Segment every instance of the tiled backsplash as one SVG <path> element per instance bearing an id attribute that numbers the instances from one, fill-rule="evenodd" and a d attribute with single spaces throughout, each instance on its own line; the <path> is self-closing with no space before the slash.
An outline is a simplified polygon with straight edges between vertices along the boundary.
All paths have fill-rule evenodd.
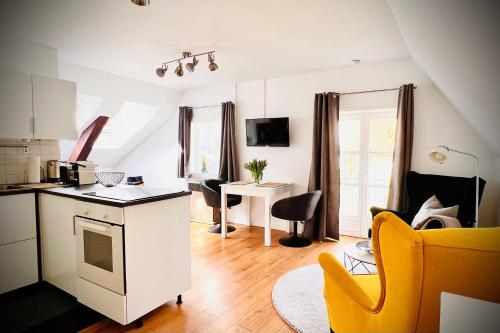
<path id="1" fill-rule="evenodd" d="M 18 140 L 10 140 L 0 139 L 0 146 L 11 145 L 27 145 L 28 147 L 25 153 L 25 148 L 19 147 L 0 147 L 0 184 L 18 184 L 27 183 L 27 169 L 28 157 L 33 155 L 40 156 L 41 162 L 45 170 L 47 160 L 56 160 L 60 159 L 60 152 L 58 140 L 33 140 L 29 142 Z"/>

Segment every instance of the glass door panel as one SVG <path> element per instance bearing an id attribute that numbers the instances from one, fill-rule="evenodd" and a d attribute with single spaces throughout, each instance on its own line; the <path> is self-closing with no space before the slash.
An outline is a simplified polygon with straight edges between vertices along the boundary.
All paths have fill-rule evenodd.
<path id="1" fill-rule="evenodd" d="M 83 230 L 84 256 L 84 261 L 89 264 L 111 272 L 113 272 L 113 262 L 112 241 L 112 237 L 98 233 L 87 230 Z"/>
<path id="2" fill-rule="evenodd" d="M 342 234 L 354 236 L 359 235 L 360 231 L 359 221 L 360 217 L 360 189 L 362 172 L 361 157 L 362 125 L 362 118 L 353 116 L 345 118 L 341 114 L 341 120 L 339 124 L 340 158 L 339 162 L 341 183 L 340 190 L 340 229 Z"/>
<path id="3" fill-rule="evenodd" d="M 371 226 L 372 220 L 369 209 L 373 206 L 385 207 L 387 199 L 389 182 L 392 169 L 392 162 L 395 139 L 396 117 L 395 109 L 386 111 L 350 112 L 341 113 L 339 126 L 340 156 L 340 174 L 341 178 L 340 201 L 340 226 L 341 234 L 366 237 L 367 231 Z"/>
<path id="4" fill-rule="evenodd" d="M 341 195 L 340 196 L 340 214 L 345 217 L 359 217 L 359 187 L 356 185 L 341 185 L 340 190 Z"/>

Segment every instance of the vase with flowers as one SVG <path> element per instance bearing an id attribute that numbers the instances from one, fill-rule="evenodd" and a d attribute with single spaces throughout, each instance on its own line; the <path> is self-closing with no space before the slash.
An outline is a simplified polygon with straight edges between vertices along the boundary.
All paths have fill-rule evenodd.
<path id="1" fill-rule="evenodd" d="M 263 176 L 263 172 L 267 165 L 267 161 L 265 160 L 261 160 L 253 159 L 253 160 L 244 164 L 245 169 L 249 170 L 251 172 L 252 176 L 254 182 L 258 184 L 261 182 Z"/>

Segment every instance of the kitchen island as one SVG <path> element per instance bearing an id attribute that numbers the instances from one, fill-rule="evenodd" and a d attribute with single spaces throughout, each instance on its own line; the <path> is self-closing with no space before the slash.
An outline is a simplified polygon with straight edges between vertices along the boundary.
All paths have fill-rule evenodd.
<path id="1" fill-rule="evenodd" d="M 192 192 L 146 187 L 120 186 L 108 189 L 98 184 L 75 187 L 63 187 L 38 190 L 43 279 L 76 297 L 79 302 L 122 324 L 127 324 L 141 318 L 146 313 L 177 297 L 190 288 L 190 247 L 189 196 Z"/>

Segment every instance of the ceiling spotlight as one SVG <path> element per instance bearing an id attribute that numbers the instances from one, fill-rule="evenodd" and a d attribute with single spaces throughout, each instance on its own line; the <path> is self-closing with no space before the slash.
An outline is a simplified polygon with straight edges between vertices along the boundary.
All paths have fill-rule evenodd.
<path id="1" fill-rule="evenodd" d="M 166 70 L 167 72 L 168 66 L 166 67 L 165 68 L 162 64 L 162 67 L 157 68 L 156 71 L 157 76 L 161 78 L 162 77 L 164 77 Z"/>
<path id="2" fill-rule="evenodd" d="M 209 66 L 210 71 L 216 71 L 218 69 L 218 65 L 214 62 L 214 58 L 213 54 L 209 53 L 208 55 L 208 59 L 210 63 Z"/>
<path id="3" fill-rule="evenodd" d="M 131 0 L 132 3 L 139 6 L 146 6 L 150 5 L 150 0 Z"/>
<path id="4" fill-rule="evenodd" d="M 218 70 L 218 66 L 215 62 L 214 58 L 215 50 L 210 50 L 212 51 L 202 52 L 195 54 L 186 51 L 182 53 L 182 57 L 174 59 L 161 63 L 161 66 L 156 69 L 156 73 L 158 77 L 164 77 L 166 72 L 168 68 L 167 64 L 178 63 L 178 65 L 173 72 L 179 77 L 183 77 L 184 73 L 182 60 L 188 63 L 184 63 L 188 72 L 194 72 L 195 68 L 199 63 L 198 57 L 204 55 L 208 55 L 209 66 L 209 70 L 213 72 L 214 71 Z M 187 62 L 188 58 L 192 58 L 192 62 Z"/>
<path id="5" fill-rule="evenodd" d="M 186 68 L 189 72 L 193 72 L 195 68 L 199 61 L 196 57 L 197 56 L 193 57 L 193 59 L 192 63 L 188 63 L 186 64 Z"/>
<path id="6" fill-rule="evenodd" d="M 182 69 L 182 64 L 179 60 L 179 66 L 176 68 L 175 73 L 178 77 L 182 77 L 184 74 L 183 67 Z"/>

